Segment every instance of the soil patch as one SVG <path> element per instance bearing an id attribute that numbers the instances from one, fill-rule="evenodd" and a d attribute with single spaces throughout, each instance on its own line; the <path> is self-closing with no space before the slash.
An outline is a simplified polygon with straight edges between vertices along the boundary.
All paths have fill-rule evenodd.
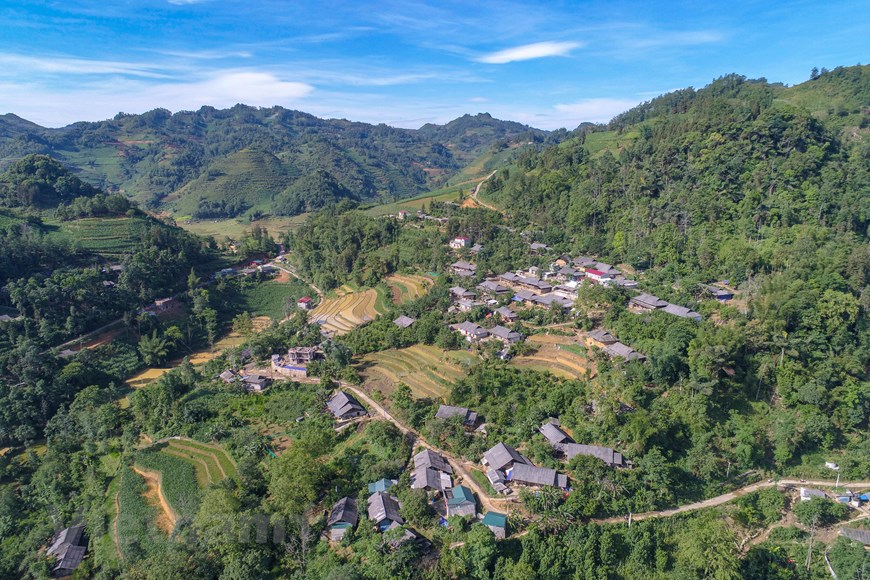
<path id="1" fill-rule="evenodd" d="M 144 494 L 145 499 L 149 504 L 160 509 L 160 511 L 155 522 L 158 528 L 168 534 L 172 533 L 176 526 L 177 518 L 175 514 L 163 493 L 161 475 L 155 472 L 143 470 L 133 466 L 134 471 L 145 479 L 147 490 Z"/>

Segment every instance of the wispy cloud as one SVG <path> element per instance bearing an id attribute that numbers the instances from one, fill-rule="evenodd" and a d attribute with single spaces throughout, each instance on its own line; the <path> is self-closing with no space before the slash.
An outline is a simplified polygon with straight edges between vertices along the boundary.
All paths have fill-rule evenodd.
<path id="1" fill-rule="evenodd" d="M 583 122 L 603 123 L 609 121 L 615 116 L 637 105 L 640 101 L 636 99 L 590 98 L 571 103 L 559 104 L 554 105 L 555 112 L 566 120 L 565 127 L 576 126 Z"/>
<path id="2" fill-rule="evenodd" d="M 90 75 L 102 75 L 117 74 L 153 78 L 160 78 L 165 77 L 166 65 L 160 63 L 115 61 L 73 58 L 64 56 L 45 56 L 35 57 L 9 53 L 0 55 L 0 65 L 6 69 L 6 73 L 15 72 L 23 72 L 30 74 L 37 72 L 53 74 Z"/>
<path id="3" fill-rule="evenodd" d="M 183 5 L 191 5 L 203 3 L 210 0 L 167 0 L 169 4 L 185 6 Z"/>
<path id="4" fill-rule="evenodd" d="M 478 57 L 476 60 L 479 62 L 493 64 L 506 64 L 511 62 L 522 61 L 541 58 L 559 56 L 567 56 L 573 50 L 582 46 L 581 42 L 539 42 L 506 49 Z"/>
<path id="5" fill-rule="evenodd" d="M 233 58 L 249 58 L 253 57 L 253 52 L 246 50 L 202 50 L 196 51 L 174 50 L 158 50 L 157 53 L 167 56 L 196 60 L 219 60 Z"/>

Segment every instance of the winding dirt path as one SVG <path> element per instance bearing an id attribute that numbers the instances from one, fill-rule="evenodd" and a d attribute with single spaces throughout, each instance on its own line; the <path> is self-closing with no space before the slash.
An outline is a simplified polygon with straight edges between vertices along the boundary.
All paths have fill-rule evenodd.
<path id="1" fill-rule="evenodd" d="M 118 483 L 119 488 L 114 495 L 114 505 L 115 515 L 112 528 L 112 537 L 116 554 L 120 562 L 123 561 L 123 556 L 120 547 L 118 532 L 118 523 L 120 512 L 120 500 L 119 502 L 120 487 L 123 483 L 123 471 L 120 476 L 119 485 Z"/>
<path id="2" fill-rule="evenodd" d="M 156 507 L 160 507 L 162 514 L 158 515 L 156 522 L 157 527 L 164 531 L 167 535 L 172 533 L 175 528 L 177 521 L 177 516 L 163 493 L 161 473 L 144 470 L 134 466 L 132 469 L 145 479 L 148 490 L 145 495 L 146 499 Z"/>
<path id="3" fill-rule="evenodd" d="M 474 201 L 481 206 L 495 212 L 502 213 L 497 208 L 480 200 L 478 196 L 480 188 L 484 183 L 495 175 L 498 171 L 494 171 L 480 181 L 476 186 L 471 196 Z"/>

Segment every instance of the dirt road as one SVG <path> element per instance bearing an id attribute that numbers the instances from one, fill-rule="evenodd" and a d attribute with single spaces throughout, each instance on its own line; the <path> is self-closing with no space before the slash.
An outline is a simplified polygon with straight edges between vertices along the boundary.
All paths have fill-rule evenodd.
<path id="1" fill-rule="evenodd" d="M 490 210 L 500 213 L 498 209 L 491 205 L 481 201 L 478 196 L 481 186 L 488 180 L 495 175 L 497 171 L 493 171 L 476 185 L 471 197 L 477 204 Z"/>
<path id="2" fill-rule="evenodd" d="M 451 454 L 429 443 L 417 432 L 406 426 L 389 413 L 384 407 L 375 401 L 366 393 L 357 387 L 345 382 L 341 381 L 339 386 L 350 391 L 373 410 L 398 427 L 404 434 L 413 436 L 417 444 L 443 455 L 447 459 L 454 471 L 454 476 L 459 475 L 464 479 L 462 483 L 472 489 L 477 495 L 485 511 L 504 511 L 504 504 L 512 500 L 511 498 L 491 498 L 473 478 L 469 470 L 462 461 Z M 495 505 L 497 503 L 503 504 L 500 508 Z"/>

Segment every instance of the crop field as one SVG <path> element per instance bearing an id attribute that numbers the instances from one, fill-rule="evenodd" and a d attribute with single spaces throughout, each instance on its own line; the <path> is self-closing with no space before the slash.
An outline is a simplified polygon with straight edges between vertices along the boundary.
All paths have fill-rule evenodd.
<path id="1" fill-rule="evenodd" d="M 310 313 L 309 320 L 319 324 L 326 330 L 333 332 L 337 335 L 342 335 L 348 333 L 354 328 L 372 320 L 378 315 L 376 304 L 378 297 L 377 291 L 373 289 L 362 291 L 345 291 L 349 288 L 337 293 L 341 294 L 333 298 L 327 298 Z"/>
<path id="2" fill-rule="evenodd" d="M 244 234 L 250 231 L 253 225 L 258 225 L 266 229 L 274 238 L 279 239 L 284 232 L 296 230 L 307 218 L 308 213 L 289 217 L 269 217 L 252 222 L 246 218 L 226 219 L 216 220 L 212 219 L 192 220 L 186 219 L 186 216 L 176 216 L 178 225 L 189 232 L 202 236 L 210 236 L 221 242 L 226 236 L 237 240 L 242 238 Z"/>
<path id="3" fill-rule="evenodd" d="M 513 366 L 546 372 L 550 372 L 555 375 L 573 379 L 587 377 L 587 369 L 590 369 L 594 376 L 595 370 L 594 365 L 579 349 L 570 337 L 546 335 L 533 335 L 526 341 L 537 349 L 536 353 L 516 357 L 509 363 Z"/>
<path id="4" fill-rule="evenodd" d="M 192 517 L 198 510 L 201 498 L 201 493 L 194 464 L 187 460 L 164 452 L 155 447 L 139 453 L 136 457 L 135 466 L 142 472 L 153 472 L 159 475 L 158 488 L 162 493 L 174 513 L 186 517 Z"/>
<path id="5" fill-rule="evenodd" d="M 186 461 L 194 466 L 197 482 L 201 488 L 212 483 L 216 483 L 228 478 L 235 478 L 237 474 L 236 466 L 225 450 L 215 445 L 211 445 L 187 439 L 170 439 L 160 452 Z"/>
<path id="6" fill-rule="evenodd" d="M 433 283 L 431 279 L 420 275 L 415 275 L 393 274 L 384 281 L 390 290 L 393 304 L 399 305 L 417 298 L 425 294 Z"/>
<path id="7" fill-rule="evenodd" d="M 165 533 L 171 532 L 174 527 L 174 521 L 158 506 L 149 501 L 149 494 L 152 493 L 145 479 L 131 468 L 125 466 L 117 480 L 117 513 L 112 523 L 111 535 L 117 538 L 117 547 L 123 559 L 130 559 L 143 550 L 147 553 L 159 542 L 158 529 Z M 115 503 L 114 493 L 111 500 Z"/>
<path id="8" fill-rule="evenodd" d="M 273 320 L 282 320 L 285 315 L 286 307 L 289 303 L 289 310 L 294 313 L 296 308 L 295 302 L 300 298 L 307 295 L 314 296 L 313 291 L 307 284 L 295 278 L 291 278 L 288 282 L 284 283 L 276 281 L 263 282 L 243 289 L 242 296 L 245 302 L 245 310 L 256 316 L 266 316 Z"/>
<path id="9" fill-rule="evenodd" d="M 363 375 L 367 382 L 387 394 L 393 391 L 398 383 L 406 383 L 417 398 L 432 398 L 438 400 L 445 400 L 454 382 L 467 374 L 463 365 L 472 365 L 476 363 L 476 357 L 464 351 L 443 351 L 435 347 L 423 345 L 416 345 L 404 349 L 383 351 L 365 356 Z"/>
<path id="10" fill-rule="evenodd" d="M 124 218 L 87 218 L 75 220 L 58 224 L 58 230 L 51 235 L 75 241 L 76 245 L 84 249 L 111 258 L 118 258 L 133 251 L 139 243 L 141 230 L 145 224 L 141 218 Z"/>

